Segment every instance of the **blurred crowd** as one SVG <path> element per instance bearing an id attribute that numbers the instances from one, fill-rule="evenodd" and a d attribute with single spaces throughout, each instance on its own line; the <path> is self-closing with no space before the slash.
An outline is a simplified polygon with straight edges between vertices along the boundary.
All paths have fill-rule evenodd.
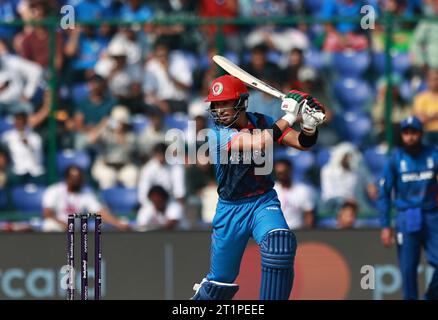
<path id="1" fill-rule="evenodd" d="M 9 212 L 19 212 L 45 232 L 65 230 L 66 214 L 80 210 L 105 211 L 106 219 L 118 229 L 205 228 L 212 220 L 217 199 L 215 179 L 209 164 L 170 164 L 166 162 L 166 132 L 174 127 L 183 131 L 187 142 L 186 148 L 199 148 L 194 138 L 199 131 L 212 125 L 204 99 L 218 70 L 210 58 L 219 53 L 215 25 L 153 24 L 154 19 L 168 16 L 209 18 L 216 17 L 238 18 L 291 17 L 303 15 L 326 19 L 338 18 L 336 23 L 307 23 L 240 25 L 224 25 L 223 54 L 252 74 L 284 92 L 293 89 L 309 92 L 328 107 L 327 121 L 321 129 L 318 144 L 310 153 L 278 148 L 274 152 L 276 186 L 288 224 L 293 229 L 322 227 L 347 228 L 378 225 L 375 203 L 377 196 L 376 182 L 382 171 L 386 153 L 385 100 L 392 97 L 392 139 L 398 143 L 399 121 L 411 113 L 417 115 L 425 124 L 425 139 L 436 146 L 438 138 L 438 1 L 428 0 L 198 0 L 122 0 L 0 0 L 0 22 L 41 20 L 51 15 L 60 16 L 61 5 L 74 5 L 76 25 L 73 29 L 58 28 L 52 48 L 49 29 L 41 24 L 12 25 L 0 24 L 0 219 L 3 230 L 21 229 Z M 393 65 L 391 77 L 385 77 L 385 26 L 376 22 L 374 29 L 361 29 L 360 22 L 342 22 L 343 17 L 360 16 L 361 7 L 366 4 L 375 6 L 377 17 L 389 12 L 401 17 L 436 16 L 437 20 L 406 21 L 395 24 L 391 56 Z M 278 100 L 258 91 L 250 91 L 249 111 L 265 113 L 275 118 L 282 116 Z M 58 183 L 49 184 L 48 156 L 50 135 L 56 133 Z M 48 88 L 52 76 L 56 76 L 56 91 L 53 95 Z M 52 104 L 56 105 L 54 126 L 49 119 Z M 96 22 L 102 19 L 113 22 L 86 24 L 79 21 Z M 189 129 L 189 121 L 193 122 L 194 131 Z"/>

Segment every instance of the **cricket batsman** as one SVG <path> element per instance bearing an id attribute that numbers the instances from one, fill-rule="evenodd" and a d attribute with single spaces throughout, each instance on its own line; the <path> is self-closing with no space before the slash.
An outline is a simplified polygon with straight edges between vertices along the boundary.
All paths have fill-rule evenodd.
<path id="1" fill-rule="evenodd" d="M 381 236 L 382 243 L 388 247 L 395 241 L 390 216 L 392 197 L 397 213 L 395 220 L 395 237 L 397 245 L 399 263 L 401 271 L 403 288 L 403 297 L 407 300 L 418 299 L 417 271 L 420 259 L 421 247 L 425 248 L 427 260 L 435 269 L 432 278 L 425 295 L 426 299 L 438 299 L 438 165 L 438 150 L 430 146 L 423 145 L 421 141 L 423 130 L 422 124 L 417 117 L 409 117 L 400 123 L 403 148 L 396 148 L 385 165 L 383 177 L 380 181 L 378 206 L 380 211 L 382 227 Z"/>
<path id="2" fill-rule="evenodd" d="M 273 187 L 274 183 L 272 171 L 264 175 L 257 175 L 256 170 L 258 165 L 254 159 L 245 163 L 242 154 L 246 150 L 264 150 L 274 141 L 280 144 L 306 151 L 316 143 L 318 134 L 317 127 L 325 120 L 325 110 L 319 101 L 308 94 L 298 91 L 290 91 L 282 101 L 281 108 L 284 112 L 284 116 L 276 121 L 264 114 L 247 112 L 249 93 L 243 82 L 237 78 L 226 74 L 213 80 L 206 101 L 210 102 L 209 111 L 217 126 L 208 133 L 209 152 L 214 164 L 218 188 L 219 199 L 214 219 L 212 223 L 213 231 L 212 235 L 210 271 L 200 284 L 195 285 L 196 294 L 191 299 L 198 300 L 231 300 L 240 287 L 234 282 L 238 274 L 242 257 L 249 238 L 253 237 L 260 248 L 262 269 L 260 293 L 260 300 L 287 300 L 292 289 L 294 274 L 293 267 L 296 248 L 296 239 L 293 233 L 288 227 L 280 207 L 280 203 Z M 300 122 L 301 129 L 299 132 L 291 128 L 295 122 Z M 241 157 L 237 163 L 231 159 L 236 151 Z"/>

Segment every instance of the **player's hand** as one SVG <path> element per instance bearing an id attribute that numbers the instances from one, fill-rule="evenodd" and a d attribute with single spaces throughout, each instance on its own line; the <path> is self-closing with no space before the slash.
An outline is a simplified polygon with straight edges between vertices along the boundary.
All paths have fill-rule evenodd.
<path id="1" fill-rule="evenodd" d="M 299 114 L 303 105 L 306 101 L 308 94 L 295 90 L 291 90 L 282 101 L 281 108 L 286 114 L 282 119 L 286 120 L 289 124 L 291 127 L 296 120 Z"/>
<path id="2" fill-rule="evenodd" d="M 394 236 L 392 228 L 383 228 L 381 232 L 381 240 L 382 244 L 386 247 L 389 247 L 395 243 Z"/>
<path id="3" fill-rule="evenodd" d="M 308 96 L 305 101 L 302 107 L 301 114 L 302 121 L 301 128 L 305 133 L 310 134 L 314 134 L 316 130 L 317 126 L 323 123 L 325 119 L 325 109 L 323 105 L 315 98 L 311 96 Z"/>

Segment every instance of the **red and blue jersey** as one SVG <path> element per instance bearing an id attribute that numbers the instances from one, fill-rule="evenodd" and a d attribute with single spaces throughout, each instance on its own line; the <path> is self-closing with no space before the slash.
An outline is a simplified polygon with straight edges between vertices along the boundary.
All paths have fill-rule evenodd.
<path id="1" fill-rule="evenodd" d="M 262 167 L 266 164 L 256 160 L 257 156 L 266 157 L 266 161 L 273 161 L 272 158 L 268 160 L 263 149 L 258 156 L 257 150 L 240 151 L 231 149 L 231 143 L 239 134 L 239 130 L 232 128 L 227 128 L 219 126 L 209 131 L 208 138 L 210 156 L 214 164 L 216 178 L 218 185 L 218 193 L 221 200 L 233 201 L 251 197 L 257 195 L 264 194 L 273 188 L 274 184 L 274 180 L 272 171 L 268 174 L 264 175 L 260 175 L 254 170 L 258 167 Z M 246 129 L 250 131 L 257 129 L 263 130 L 271 128 L 274 122 L 272 118 L 264 114 L 247 112 L 247 116 L 249 120 L 247 127 L 239 129 L 241 130 Z"/>

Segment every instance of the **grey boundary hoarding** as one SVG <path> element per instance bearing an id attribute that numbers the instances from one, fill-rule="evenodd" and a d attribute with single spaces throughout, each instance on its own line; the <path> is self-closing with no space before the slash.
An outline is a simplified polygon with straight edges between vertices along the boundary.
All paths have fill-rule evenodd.
<path id="1" fill-rule="evenodd" d="M 102 299 L 188 299 L 193 294 L 192 287 L 203 278 L 208 270 L 209 260 L 210 232 L 147 232 L 143 233 L 131 232 L 126 233 L 104 232 L 102 242 Z M 380 245 L 378 230 L 354 230 L 348 231 L 323 230 L 319 231 L 300 231 L 296 232 L 299 243 L 295 264 L 296 276 L 292 297 L 296 299 L 401 299 L 401 281 L 397 264 L 395 247 L 387 249 Z M 66 291 L 61 287 L 66 276 L 61 271 L 62 266 L 67 264 L 67 235 L 62 233 L 1 233 L 0 238 L 0 299 L 66 299 Z M 254 242 L 250 242 L 243 260 L 240 275 L 236 281 L 242 286 L 236 298 L 241 299 L 257 299 L 258 292 L 260 267 L 257 246 Z M 422 293 L 425 285 L 434 270 L 423 261 L 419 269 L 419 281 Z M 93 260 L 90 258 L 90 283 L 94 283 Z M 92 300 L 94 290 L 91 285 L 89 295 Z M 75 288 L 80 288 L 78 274 Z M 95 245 L 90 241 L 90 253 Z"/>

